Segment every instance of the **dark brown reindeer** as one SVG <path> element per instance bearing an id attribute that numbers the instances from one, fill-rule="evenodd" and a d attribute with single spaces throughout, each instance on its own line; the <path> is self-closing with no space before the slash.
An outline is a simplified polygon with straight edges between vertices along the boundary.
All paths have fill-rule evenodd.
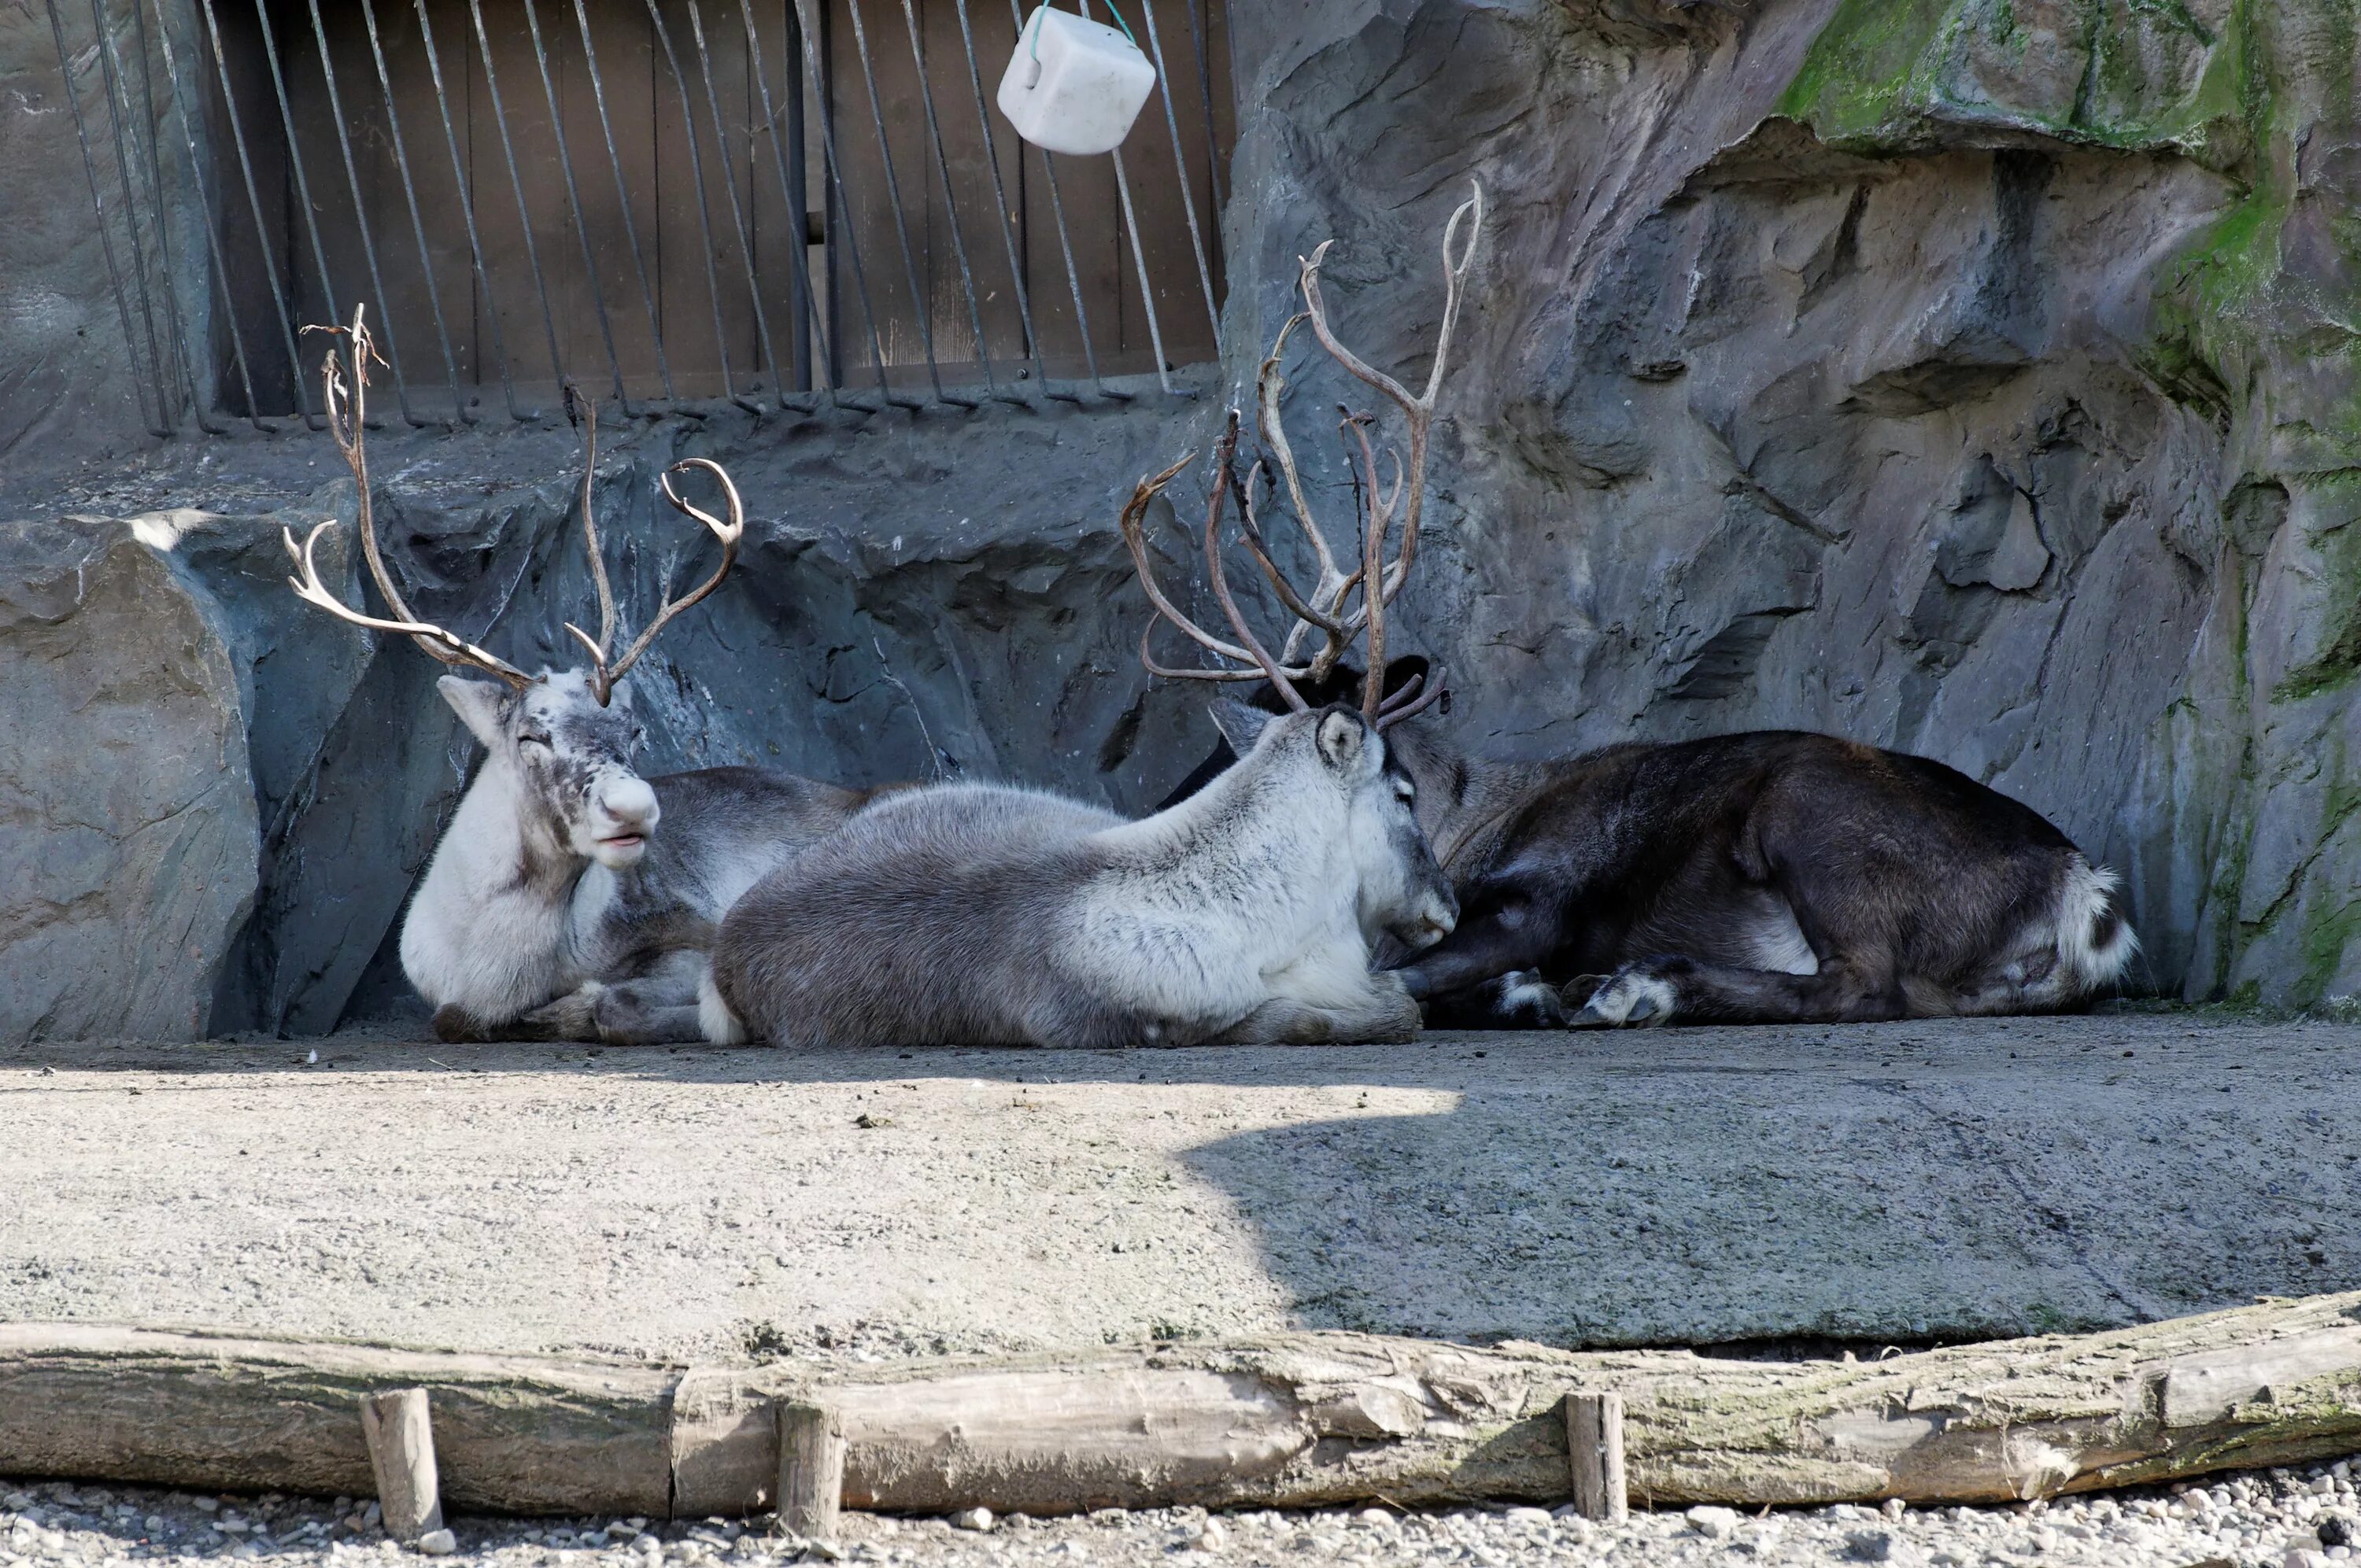
<path id="1" fill-rule="evenodd" d="M 1454 933 L 1399 970 L 1433 1025 L 1467 1026 L 1607 1025 L 1681 1022 L 1815 1022 L 2044 1012 L 2072 1008 L 2115 983 L 2138 948 L 2109 871 L 2093 865 L 2041 815 L 1940 763 L 1825 735 L 1768 730 L 1671 743 L 1630 742 L 1567 759 L 1510 763 L 1466 754 L 1423 723 L 1392 730 L 1393 753 L 1416 786 L 1416 814 L 1452 883 L 1462 912 Z M 1287 322 L 1261 371 L 1257 404 L 1264 457 L 1244 488 L 1247 540 L 1283 604 L 1300 619 L 1280 659 L 1301 698 L 1317 706 L 1356 688 L 1423 707 L 1442 692 L 1441 674 L 1417 657 L 1383 662 L 1380 632 L 1366 671 L 1344 661 L 1346 601 L 1376 571 L 1384 534 L 1397 517 L 1406 528 L 1398 560 L 1383 572 L 1374 614 L 1399 593 L 1414 558 L 1427 438 L 1476 236 L 1454 257 L 1462 207 L 1445 235 L 1442 338 L 1422 396 L 1362 361 L 1334 339 L 1319 290 L 1323 247 L 1301 265 L 1304 312 Z M 1280 419 L 1284 351 L 1291 332 L 1306 321 L 1329 356 L 1401 411 L 1409 447 L 1391 493 L 1380 493 L 1365 420 L 1346 421 L 1367 540 L 1358 571 L 1344 574 L 1310 509 Z M 1322 567 L 1321 587 L 1297 597 L 1269 564 L 1253 499 L 1283 498 Z M 1165 803 L 1194 794 L 1231 761 L 1222 745 Z M 1159 672 L 1247 682 L 1260 670 Z M 1296 657 L 1315 632 L 1326 641 L 1308 662 Z"/>

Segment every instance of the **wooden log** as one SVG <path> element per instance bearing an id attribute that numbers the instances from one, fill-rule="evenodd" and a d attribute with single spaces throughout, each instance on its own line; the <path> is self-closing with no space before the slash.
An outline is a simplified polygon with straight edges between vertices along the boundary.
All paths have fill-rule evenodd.
<path id="1" fill-rule="evenodd" d="M 779 1495 L 778 1399 L 829 1404 L 843 1425 L 845 1506 L 936 1514 L 974 1506 L 1045 1514 L 1111 1506 L 1303 1507 L 1386 1498 L 1410 1505 L 1483 1497 L 1556 1502 L 1571 1492 L 1565 1394 L 1622 1396 L 1629 1495 L 1639 1505 L 1997 1501 L 2334 1455 L 2361 1449 L 2361 1292 L 2235 1310 L 2117 1331 L 1938 1349 L 1872 1362 L 1755 1363 L 1653 1351 L 1573 1354 L 1520 1343 L 1477 1347 L 1346 1333 L 1295 1333 L 1227 1343 L 1118 1347 L 992 1362 L 917 1363 L 817 1376 L 811 1367 L 699 1369 L 529 1357 L 467 1356 L 73 1325 L 0 1324 L 0 1473 L 200 1487 L 357 1494 L 372 1484 L 354 1401 L 391 1386 L 428 1391 L 449 1506 L 484 1511 L 706 1515 L 765 1511 Z"/>
<path id="2" fill-rule="evenodd" d="M 377 1492 L 386 1534 L 403 1544 L 414 1545 L 423 1534 L 444 1528 L 428 1392 L 419 1387 L 364 1397 L 359 1405 L 364 1439 L 377 1484 Z"/>
<path id="3" fill-rule="evenodd" d="M 1582 1518 L 1613 1523 L 1622 1522 L 1628 1516 L 1628 1493 L 1623 1441 L 1623 1406 L 1621 1394 L 1611 1392 L 1566 1395 L 1564 1405 L 1572 1502 Z"/>
<path id="4" fill-rule="evenodd" d="M 781 1529 L 805 1541 L 833 1541 L 838 1534 L 838 1520 L 844 1490 L 847 1443 L 842 1420 L 828 1404 L 782 1398 L 776 1405 L 778 1455 L 777 1515 Z"/>

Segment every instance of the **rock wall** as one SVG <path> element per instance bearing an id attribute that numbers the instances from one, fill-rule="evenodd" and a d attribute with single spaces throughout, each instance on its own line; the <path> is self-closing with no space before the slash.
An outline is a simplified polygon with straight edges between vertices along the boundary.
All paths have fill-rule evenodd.
<path id="1" fill-rule="evenodd" d="M 1141 609 L 1112 521 L 1133 477 L 1203 441 L 1290 307 L 1295 257 L 1334 236 L 1329 292 L 1342 332 L 1376 361 L 1422 368 L 1439 305 L 1434 238 L 1473 177 L 1493 211 L 1437 443 L 1422 570 L 1405 633 L 1453 667 L 1452 729 L 1475 748 L 1518 755 L 1761 726 L 1809 726 L 1940 757 L 2039 808 L 2127 879 L 2154 990 L 2304 1005 L 2361 987 L 2354 682 L 2361 659 L 2361 401 L 2356 399 L 2356 130 L 2351 24 L 2325 0 L 2126 8 L 2092 0 L 1324 0 L 1231 9 L 1241 126 L 1224 236 L 1232 269 L 1223 362 L 1188 400 L 1032 411 L 648 422 L 617 433 L 600 499 L 642 613 L 685 534 L 650 487 L 657 465 L 691 450 L 730 461 L 756 511 L 739 579 L 659 646 L 653 767 L 752 759 L 854 782 L 955 772 L 1023 777 L 1143 807 L 1201 752 L 1195 692 L 1148 688 L 1132 652 Z M 103 671 L 181 657 L 205 696 L 82 718 L 31 684 L 9 699 L 60 739 L 0 757 L 12 799 L 59 799 L 83 755 L 160 724 L 182 757 L 242 726 L 246 755 L 142 785 L 156 803 L 250 794 L 253 872 L 201 919 L 211 971 L 181 973 L 175 1010 L 115 1018 L 0 999 L 0 1031 L 318 1029 L 402 1001 L 387 938 L 468 762 L 421 656 L 326 621 L 285 594 L 278 526 L 351 510 L 326 443 L 300 435 L 166 444 L 121 459 L 117 425 L 93 416 L 18 446 L 0 484 L 9 531 L 12 605 L 54 558 L 100 560 L 159 602 L 152 618 L 18 616 L 0 627 L 0 657 Z M 520 661 L 565 659 L 556 630 L 588 591 L 565 517 L 572 436 L 520 430 L 379 437 L 380 520 L 423 607 Z M 105 990 L 111 956 L 195 915 L 121 878 L 109 937 L 59 992 Z M 1299 435 L 1328 515 L 1351 515 L 1319 410 L 1358 390 L 1307 361 Z M 21 33 L 0 16 L 0 81 L 39 82 Z M 158 808 L 126 805 L 95 831 L 128 848 Z M 64 289 L 71 244 L 5 286 Z M 26 363 L 24 329 L 0 323 L 0 365 Z"/>

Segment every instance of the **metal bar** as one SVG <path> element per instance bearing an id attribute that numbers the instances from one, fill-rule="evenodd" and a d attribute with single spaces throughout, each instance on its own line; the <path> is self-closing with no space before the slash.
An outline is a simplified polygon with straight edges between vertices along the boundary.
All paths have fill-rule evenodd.
<path id="1" fill-rule="evenodd" d="M 916 409 L 924 406 L 920 401 L 894 396 L 887 379 L 876 318 L 857 243 L 849 222 L 841 225 L 848 259 L 852 269 L 872 348 L 873 366 L 881 396 L 888 405 Z M 784 197 L 787 184 L 783 153 L 779 147 L 767 82 L 763 75 L 747 0 L 741 0 L 741 13 L 745 16 L 766 122 L 770 126 L 774 155 L 779 160 Z M 794 0 L 806 67 L 815 94 L 826 103 L 826 86 L 808 26 L 802 21 L 802 0 Z M 836 192 L 842 195 L 845 188 L 830 118 L 824 110 L 819 119 L 825 163 Z M 832 252 L 838 225 L 831 225 L 828 237 L 829 249 Z M 791 253 L 800 255 L 800 247 L 791 245 Z"/>
<path id="2" fill-rule="evenodd" d="M 1121 206 L 1137 268 L 1150 335 L 1152 352 L 1160 389 L 1168 394 L 1171 391 L 1167 367 L 1167 356 L 1164 350 L 1143 249 L 1140 245 L 1137 221 L 1120 148 L 1111 152 Z M 1080 0 L 1080 11 L 1087 17 L 1090 13 L 1089 0 Z"/>
<path id="3" fill-rule="evenodd" d="M 302 373 L 292 313 L 281 286 L 269 236 L 269 226 L 265 220 L 221 40 L 213 0 L 201 0 L 232 138 L 255 227 L 255 239 L 277 313 L 297 407 L 307 426 L 317 427 L 317 418 L 312 411 L 306 378 Z"/>
<path id="4" fill-rule="evenodd" d="M 944 390 L 935 356 L 931 325 L 931 297 L 920 280 L 907 233 L 906 219 L 883 116 L 882 101 L 878 93 L 858 0 L 843 0 L 852 25 L 857 56 L 867 90 L 895 234 L 914 307 L 915 322 L 935 398 L 972 409 L 973 401 L 950 396 Z"/>
<path id="5" fill-rule="evenodd" d="M 317 216 L 303 166 L 274 32 L 269 18 L 269 5 L 257 0 L 256 14 L 263 38 L 276 102 L 279 107 L 290 168 L 318 273 L 320 292 L 331 323 L 340 319 L 335 295 L 318 227 Z M 298 383 L 304 378 L 300 360 L 293 368 Z M 304 323 L 295 323 L 299 334 Z"/>
<path id="6" fill-rule="evenodd" d="M 1206 248 L 1201 232 L 1170 86 L 1170 76 L 1161 49 L 1153 10 L 1153 0 L 1138 0 L 1155 57 L 1159 86 L 1175 158 L 1176 174 L 1213 339 L 1218 343 L 1220 333 L 1219 309 L 1216 304 Z"/>
<path id="7" fill-rule="evenodd" d="M 928 74 L 927 60 L 912 0 L 901 0 L 912 48 L 914 63 L 918 72 L 926 119 L 937 163 L 942 175 L 951 244 L 974 336 L 978 361 L 983 372 L 986 386 L 994 395 L 1023 406 L 1026 400 L 1020 395 L 999 393 L 994 378 L 973 280 L 961 234 L 952 176 Z"/>
<path id="8" fill-rule="evenodd" d="M 318 0 L 309 0 L 309 11 L 343 164 L 353 198 L 354 215 L 371 283 L 379 306 L 380 321 L 376 333 L 383 337 L 394 383 L 397 403 L 406 422 L 422 428 L 433 422 L 420 418 L 411 407 L 396 333 L 386 303 L 388 300 L 371 230 L 366 215 L 367 201 L 351 151 L 350 137 L 337 86 Z"/>
<path id="9" fill-rule="evenodd" d="M 247 420 L 258 431 L 269 433 L 275 428 L 261 418 L 227 271 L 225 250 L 214 205 L 200 190 L 199 200 L 210 263 L 221 297 L 225 320 L 241 385 L 247 400 Z M 170 41 L 169 22 L 162 13 L 162 0 L 148 0 L 156 10 L 156 27 L 170 86 L 170 97 L 181 122 L 192 177 L 202 169 L 199 147 L 185 96 L 181 90 L 177 62 Z"/>
<path id="10" fill-rule="evenodd" d="M 829 288 L 826 310 L 830 338 L 836 356 L 830 372 L 841 380 L 844 336 L 842 292 L 834 270 L 835 237 L 840 232 L 850 233 L 850 212 L 843 191 L 826 176 L 824 162 L 822 182 L 822 257 L 829 269 Z M 832 7 L 823 3 L 818 8 L 817 54 L 819 60 L 829 64 L 815 89 L 813 98 L 814 119 L 827 137 L 833 134 L 835 113 Z M 796 38 L 808 52 L 812 45 L 800 12 L 799 0 L 790 0 L 796 14 Z M 802 92 L 803 78 L 798 76 L 798 96 Z M 804 177 L 799 164 L 797 180 Z"/>
<path id="11" fill-rule="evenodd" d="M 102 12 L 100 0 L 92 0 L 91 8 L 117 171 L 124 198 L 124 213 L 133 260 L 135 283 L 153 373 L 160 433 L 170 434 L 176 427 L 176 411 L 168 402 L 164 345 L 170 338 L 159 340 L 155 323 L 155 310 L 149 293 L 145 247 L 141 239 L 137 214 L 137 195 L 124 143 L 124 121 L 129 117 L 127 104 L 118 104 L 112 34 Z"/>
<path id="12" fill-rule="evenodd" d="M 631 216 L 631 199 L 616 148 L 598 66 L 584 0 L 574 0 L 596 112 L 615 181 L 623 231 L 649 323 L 660 377 L 667 401 L 678 401 L 663 345 L 661 323 L 644 264 L 636 239 L 636 227 Z"/>
<path id="13" fill-rule="evenodd" d="M 609 362 L 617 400 L 627 418 L 632 412 L 625 388 L 607 309 L 604 304 L 590 240 L 563 126 L 563 113 L 549 71 L 547 56 L 539 27 L 534 0 L 522 0 L 522 9 L 528 22 L 538 71 L 552 120 L 552 128 L 559 153 L 561 171 L 581 250 L 601 336 Z M 480 0 L 471 1 L 480 18 Z"/>
<path id="14" fill-rule="evenodd" d="M 555 325 L 550 296 L 533 235 L 528 201 L 515 159 L 512 139 L 499 92 L 488 33 L 482 19 L 480 0 L 469 0 L 471 17 L 486 76 L 487 87 L 516 203 L 521 234 L 536 288 L 547 337 L 554 376 L 561 388 L 568 380 Z M 497 309 L 487 289 L 487 308 Z"/>
<path id="15" fill-rule="evenodd" d="M 792 345 L 798 389 L 807 390 L 814 383 L 812 324 L 817 318 L 817 302 L 801 297 L 809 286 L 807 152 L 805 125 L 805 89 L 802 74 L 793 68 L 793 61 L 800 56 L 803 22 L 793 5 L 783 7 L 783 23 L 787 31 L 781 112 L 785 125 L 791 212 L 788 242 L 807 262 L 805 269 L 794 275 L 796 296 Z M 827 333 L 829 342 L 840 341 L 840 326 L 831 313 Z M 823 212 L 823 247 L 830 230 Z"/>
<path id="16" fill-rule="evenodd" d="M 763 363 L 770 365 L 775 378 L 780 368 L 763 305 L 752 238 L 738 195 L 734 165 L 730 153 L 728 135 L 712 72 L 710 57 L 702 27 L 697 0 L 688 0 L 688 9 L 702 80 L 706 89 L 733 223 L 743 261 Z M 653 13 L 655 0 L 648 0 Z"/>
<path id="17" fill-rule="evenodd" d="M 506 406 L 511 419 L 523 420 L 529 418 L 518 407 L 496 301 L 493 295 L 478 234 L 470 190 L 473 171 L 467 157 L 460 151 L 424 0 L 414 0 L 423 45 L 468 244 L 472 271 L 482 298 L 482 307 L 492 338 Z M 555 344 L 552 333 L 553 367 L 562 378 L 562 370 L 555 366 Z M 533 269 L 538 283 L 539 272 L 537 258 L 533 258 Z M 533 257 L 529 229 L 526 236 L 528 257 Z M 475 382 L 481 384 L 479 363 Z M 547 303 L 545 291 L 542 299 L 546 313 Z"/>
<path id="18" fill-rule="evenodd" d="M 752 411 L 759 411 L 759 405 L 738 394 L 730 364 L 728 336 L 719 305 L 719 273 L 715 264 L 713 230 L 701 154 L 688 87 L 655 0 L 645 0 L 653 32 L 660 43 L 682 107 L 682 127 L 687 138 L 692 180 L 695 184 L 704 261 L 708 281 L 708 292 L 725 396 Z M 752 288 L 755 280 L 750 265 L 748 281 Z"/>
<path id="19" fill-rule="evenodd" d="M 137 351 L 127 298 L 106 217 L 104 198 L 72 72 L 72 66 L 55 0 L 50 0 L 49 9 L 62 84 L 76 126 L 78 141 L 93 203 L 93 210 L 124 333 L 127 356 L 133 360 L 136 372 Z M 135 393 L 142 420 L 153 434 L 170 436 L 172 427 L 151 416 L 146 392 L 135 376 Z"/>
<path id="20" fill-rule="evenodd" d="M 802 230 L 806 220 L 802 204 L 800 159 L 791 179 L 786 154 L 779 139 L 778 111 L 774 108 L 750 0 L 740 0 L 739 7 L 748 48 L 751 72 L 759 94 L 766 137 L 772 148 L 783 200 L 787 204 L 787 247 L 793 280 L 807 312 L 815 307 L 816 295 L 809 286 L 808 263 Z M 831 372 L 829 389 L 830 402 L 840 402 L 840 377 Z M 879 382 L 881 393 L 891 400 L 883 377 L 881 361 Z M 790 77 L 794 75 L 793 60 L 782 62 Z M 799 14 L 796 22 L 796 37 L 802 38 Z"/>
<path id="21" fill-rule="evenodd" d="M 997 159 L 996 147 L 976 60 L 966 0 L 954 0 L 972 93 L 992 177 L 997 227 L 1002 236 L 1026 339 L 1026 351 L 1045 396 L 1078 402 L 1076 394 L 1058 391 L 1052 387 L 1044 364 L 1032 315 L 1024 268 L 1018 255 L 1006 190 Z"/>
<path id="22" fill-rule="evenodd" d="M 1220 157 L 1212 86 L 1212 74 L 1205 36 L 1210 30 L 1210 16 L 1201 27 L 1199 10 L 1208 0 L 1181 0 L 1183 9 L 1188 18 L 1197 63 L 1208 159 L 1209 191 L 1213 214 L 1219 214 L 1224 205 Z"/>
<path id="23" fill-rule="evenodd" d="M 189 396 L 191 410 L 201 430 L 209 434 L 227 434 L 227 427 L 212 422 L 208 399 L 197 380 L 198 361 L 207 359 L 195 337 L 198 323 L 181 309 L 177 285 L 178 269 L 172 255 L 169 203 L 166 199 L 158 128 L 161 122 L 156 111 L 152 80 L 152 50 L 144 10 L 134 1 L 131 13 L 137 36 L 141 115 L 133 135 L 135 144 L 144 137 L 159 256 L 163 263 L 163 294 L 181 382 Z M 116 63 L 117 75 L 127 77 L 118 58 Z M 127 87 L 125 92 L 125 110 L 130 107 Z M 198 171 L 192 163 L 190 175 L 195 179 Z M 111 28 L 108 47 L 113 48 Z"/>
<path id="24" fill-rule="evenodd" d="M 398 110 L 374 13 L 374 0 L 362 0 L 362 9 L 375 69 L 384 98 L 390 143 L 412 223 L 440 349 L 445 361 L 456 420 L 468 422 L 467 405 L 458 384 L 456 356 L 434 277 L 434 263 L 399 122 Z"/>
<path id="25" fill-rule="evenodd" d="M 1091 340 L 1087 313 L 1056 176 L 1054 156 L 1043 148 L 1040 153 L 1053 215 L 1075 310 L 1086 367 L 1094 389 L 1103 396 L 1126 401 L 1128 394 L 1107 389 L 1101 376 Z M 1020 0 L 1010 0 L 1012 17 L 1021 39 L 1025 21 Z"/>

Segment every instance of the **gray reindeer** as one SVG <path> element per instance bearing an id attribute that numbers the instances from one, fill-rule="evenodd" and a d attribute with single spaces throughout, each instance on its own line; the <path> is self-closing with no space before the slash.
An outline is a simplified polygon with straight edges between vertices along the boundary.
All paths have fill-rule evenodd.
<path id="1" fill-rule="evenodd" d="M 1122 520 L 1152 598 L 1201 641 L 1254 662 L 1290 710 L 1275 718 L 1234 702 L 1216 705 L 1215 721 L 1243 760 L 1204 792 L 1139 822 L 1053 795 L 1004 786 L 961 784 L 906 791 L 874 804 L 836 836 L 769 874 L 731 908 L 721 924 L 705 1008 L 708 1037 L 725 1042 L 751 1034 L 795 1047 L 931 1043 L 1076 1047 L 1407 1039 L 1418 1031 L 1419 1007 L 1398 977 L 1370 971 L 1376 938 L 1414 953 L 1442 938 L 1455 922 L 1455 903 L 1414 818 L 1414 786 L 1393 761 L 1383 733 L 1406 709 L 1304 704 L 1255 634 L 1222 572 L 1222 514 L 1235 490 L 1235 413 L 1217 454 L 1203 535 L 1210 584 L 1239 641 L 1234 646 L 1184 621 L 1148 575 L 1140 520 L 1188 458 L 1138 483 Z M 1371 645 L 1382 648 L 1382 610 L 1367 621 Z"/>
<path id="2" fill-rule="evenodd" d="M 490 674 L 491 682 L 446 674 L 437 688 L 487 753 L 434 854 L 403 923 L 399 951 L 406 977 L 432 1006 L 441 1039 L 577 1039 L 626 1045 L 699 1039 L 697 1005 L 714 931 L 727 907 L 764 872 L 838 829 L 870 796 L 772 770 L 731 766 L 641 778 L 631 762 L 645 738 L 625 675 L 667 624 L 716 589 L 733 565 L 743 530 L 743 504 L 725 470 L 707 458 L 676 462 L 662 479 L 666 500 L 720 541 L 723 558 L 710 577 L 682 598 L 668 599 L 619 658 L 610 656 L 618 619 L 591 506 L 597 418 L 588 412 L 580 508 L 601 618 L 598 637 L 566 625 L 590 655 L 589 667 L 530 674 L 411 611 L 384 563 L 376 535 L 363 432 L 370 339 L 358 307 L 347 334 L 354 370 L 349 385 L 333 351 L 322 371 L 332 433 L 356 479 L 362 555 L 392 618 L 379 619 L 346 605 L 323 585 L 313 553 L 333 520 L 285 543 L 300 572 L 290 586 L 313 606 L 369 630 L 407 636 L 445 665 Z M 726 499 L 727 521 L 697 508 L 674 489 L 672 475 L 694 468 L 709 474 Z"/>

